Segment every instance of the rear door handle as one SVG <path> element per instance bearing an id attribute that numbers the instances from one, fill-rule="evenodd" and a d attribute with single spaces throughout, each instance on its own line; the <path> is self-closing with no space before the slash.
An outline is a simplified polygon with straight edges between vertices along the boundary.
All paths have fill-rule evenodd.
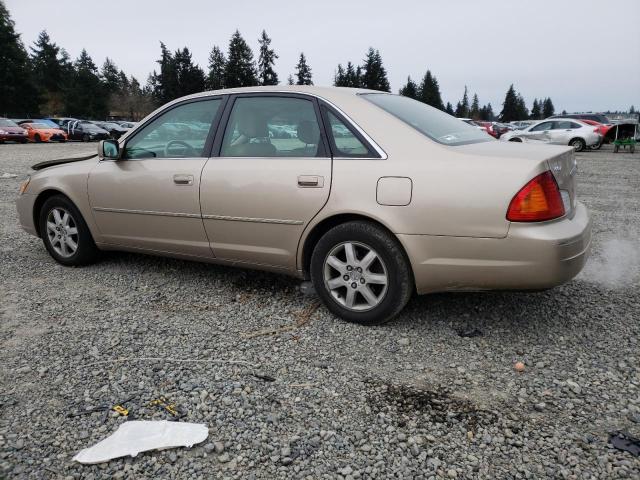
<path id="1" fill-rule="evenodd" d="M 173 176 L 173 182 L 177 185 L 193 185 L 194 180 L 194 176 L 192 175 L 181 174 L 177 174 Z"/>
<path id="2" fill-rule="evenodd" d="M 324 184 L 324 177 L 320 176 L 306 175 L 299 175 L 298 178 L 298 186 L 304 188 L 322 188 Z"/>

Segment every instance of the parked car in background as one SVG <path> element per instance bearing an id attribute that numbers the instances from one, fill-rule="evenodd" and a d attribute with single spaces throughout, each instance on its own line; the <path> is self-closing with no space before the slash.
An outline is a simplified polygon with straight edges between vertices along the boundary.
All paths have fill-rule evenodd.
<path id="1" fill-rule="evenodd" d="M 601 141 L 598 145 L 589 147 L 593 150 L 600 149 L 603 143 L 608 143 L 607 134 L 614 125 L 605 125 L 596 121 L 591 120 L 587 119 L 581 119 L 580 121 L 589 125 L 594 126 L 602 137 Z M 564 117 L 559 117 L 562 118 Z"/>
<path id="2" fill-rule="evenodd" d="M 107 131 L 113 139 L 117 139 L 128 131 L 129 129 L 123 127 L 115 122 L 111 122 L 94 121 L 90 122 L 103 129 Z"/>
<path id="3" fill-rule="evenodd" d="M 496 122 L 485 121 L 481 121 L 475 120 L 474 123 L 479 126 L 483 127 L 489 134 L 495 138 L 499 139 L 501 135 L 513 129 L 513 128 L 508 125 Z"/>
<path id="4" fill-rule="evenodd" d="M 124 128 L 129 129 L 134 128 L 137 124 L 137 122 L 123 121 L 118 121 L 120 122 L 115 122 L 117 123 Z"/>
<path id="5" fill-rule="evenodd" d="M 588 147 L 596 146 L 602 142 L 602 136 L 598 133 L 598 129 L 581 121 L 572 119 L 561 119 L 557 120 L 544 120 L 524 129 L 508 132 L 501 136 L 500 140 L 515 142 L 523 142 L 536 141 L 559 145 L 569 145 L 573 147 L 575 151 L 581 151 Z"/>
<path id="6" fill-rule="evenodd" d="M 45 248 L 57 262 L 71 267 L 96 261 L 100 250 L 126 250 L 274 271 L 313 281 L 314 289 L 330 311 L 346 320 L 366 325 L 382 323 L 398 314 L 413 295 L 442 291 L 545 289 L 570 280 L 583 268 L 591 247 L 591 222 L 585 206 L 577 201 L 575 191 L 576 160 L 571 148 L 532 144 L 518 145 L 501 142 L 441 111 L 410 98 L 371 90 L 299 86 L 278 86 L 218 90 L 177 99 L 146 118 L 128 135 L 99 143 L 98 158 L 44 162 L 31 167 L 36 171 L 22 184 L 17 202 L 20 225 L 28 232 L 42 238 Z M 291 138 L 276 138 L 269 135 L 276 126 L 295 133 Z"/>
<path id="7" fill-rule="evenodd" d="M 606 115 L 597 113 L 585 113 L 577 114 L 569 114 L 553 115 L 547 119 L 567 118 L 581 120 L 588 120 L 597 122 L 604 125 L 611 125 L 612 123 L 610 119 Z"/>
<path id="8" fill-rule="evenodd" d="M 538 122 L 538 120 L 524 120 L 522 121 L 515 121 L 509 122 L 509 124 L 513 129 L 520 130 L 524 129 Z"/>
<path id="9" fill-rule="evenodd" d="M 17 123 L 21 126 L 27 123 L 37 123 L 46 125 L 51 128 L 55 129 L 60 128 L 58 124 L 55 122 L 49 119 L 17 119 L 13 121 Z"/>
<path id="10" fill-rule="evenodd" d="M 67 140 L 67 136 L 64 131 L 59 128 L 54 128 L 46 123 L 32 122 L 34 123 L 24 123 L 20 125 L 25 129 L 26 129 L 29 140 L 36 143 L 45 142 L 54 142 L 52 141 L 64 142 Z"/>
<path id="11" fill-rule="evenodd" d="M 28 135 L 26 130 L 13 121 L 5 118 L 0 118 L 0 143 L 4 143 L 6 141 L 10 141 L 22 143 L 26 143 L 28 140 Z"/>
<path id="12" fill-rule="evenodd" d="M 62 127 L 67 134 L 69 140 L 79 140 L 85 142 L 103 140 L 110 138 L 109 132 L 88 121 L 77 120 L 75 121 L 66 121 Z"/>

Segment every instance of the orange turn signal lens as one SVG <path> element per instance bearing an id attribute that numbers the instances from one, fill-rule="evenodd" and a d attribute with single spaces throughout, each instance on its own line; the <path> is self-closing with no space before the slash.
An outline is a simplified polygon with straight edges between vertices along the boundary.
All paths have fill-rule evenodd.
<path id="1" fill-rule="evenodd" d="M 19 190 L 19 194 L 21 195 L 25 193 L 30 182 L 31 178 L 28 176 L 22 183 L 20 186 Z"/>

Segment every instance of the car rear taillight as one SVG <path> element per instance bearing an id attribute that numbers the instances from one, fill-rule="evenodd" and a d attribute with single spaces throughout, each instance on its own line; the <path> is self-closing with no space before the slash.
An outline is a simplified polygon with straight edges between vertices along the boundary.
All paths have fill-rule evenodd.
<path id="1" fill-rule="evenodd" d="M 565 215 L 565 210 L 559 188 L 553 175 L 549 170 L 530 180 L 513 198 L 510 203 L 506 216 L 507 220 L 515 222 L 536 222 L 554 219 Z"/>
<path id="2" fill-rule="evenodd" d="M 600 131 L 600 127 L 597 127 L 596 129 L 595 127 L 593 131 L 596 133 L 599 133 Z"/>

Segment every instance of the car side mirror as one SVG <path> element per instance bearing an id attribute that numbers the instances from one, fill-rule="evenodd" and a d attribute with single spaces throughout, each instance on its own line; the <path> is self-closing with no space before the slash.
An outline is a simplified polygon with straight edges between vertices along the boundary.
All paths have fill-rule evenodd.
<path id="1" fill-rule="evenodd" d="M 98 149 L 98 154 L 100 158 L 116 160 L 120 159 L 120 154 L 119 145 L 116 140 L 103 140 L 99 142 Z"/>

